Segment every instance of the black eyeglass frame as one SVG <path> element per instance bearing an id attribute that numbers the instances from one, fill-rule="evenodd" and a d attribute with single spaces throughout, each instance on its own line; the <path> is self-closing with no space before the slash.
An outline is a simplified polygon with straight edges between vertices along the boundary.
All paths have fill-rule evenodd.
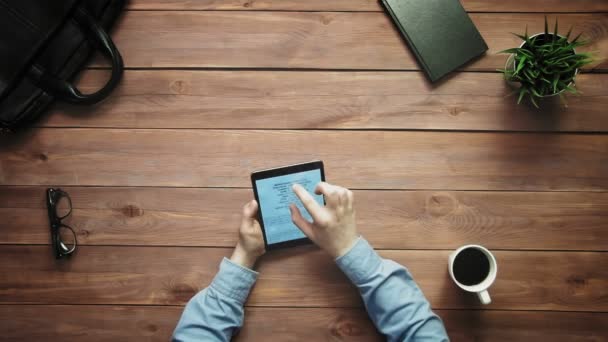
<path id="1" fill-rule="evenodd" d="M 51 233 L 52 246 L 56 258 L 59 259 L 63 257 L 69 256 L 75 251 L 77 244 L 76 234 L 73 228 L 63 223 L 62 220 L 68 217 L 72 212 L 72 204 L 71 199 L 68 193 L 59 188 L 47 188 L 47 201 L 46 201 Z M 70 248 L 61 240 L 60 231 L 63 228 L 68 229 L 73 236 L 74 245 Z M 57 216 L 57 205 L 62 198 L 67 198 L 69 205 L 69 210 L 64 216 Z"/>

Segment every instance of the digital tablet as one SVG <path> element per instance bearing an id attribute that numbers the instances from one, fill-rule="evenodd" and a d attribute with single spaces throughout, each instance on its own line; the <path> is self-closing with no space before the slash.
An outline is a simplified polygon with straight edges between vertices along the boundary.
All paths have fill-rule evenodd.
<path id="1" fill-rule="evenodd" d="M 253 172 L 251 176 L 253 190 L 255 198 L 259 206 L 258 217 L 263 232 L 265 245 L 267 250 L 309 243 L 311 242 L 292 221 L 289 207 L 292 202 L 299 208 L 303 217 L 312 222 L 310 215 L 292 190 L 292 186 L 295 182 L 305 188 L 321 206 L 325 204 L 323 195 L 315 195 L 314 190 L 318 183 L 325 180 L 323 164 L 321 160 L 306 163 Z"/>

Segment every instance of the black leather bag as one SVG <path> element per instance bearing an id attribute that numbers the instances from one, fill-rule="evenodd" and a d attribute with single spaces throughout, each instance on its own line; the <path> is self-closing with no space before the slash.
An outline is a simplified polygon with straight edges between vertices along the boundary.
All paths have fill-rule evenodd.
<path id="1" fill-rule="evenodd" d="M 94 104 L 107 97 L 120 81 L 123 70 L 123 62 L 120 54 L 107 32 L 123 8 L 126 0 L 0 0 L 0 133 L 14 131 L 31 123 L 41 116 L 54 100 L 86 105 Z M 70 81 L 82 68 L 94 49 L 111 61 L 111 76 L 102 88 L 91 94 L 82 94 Z"/>

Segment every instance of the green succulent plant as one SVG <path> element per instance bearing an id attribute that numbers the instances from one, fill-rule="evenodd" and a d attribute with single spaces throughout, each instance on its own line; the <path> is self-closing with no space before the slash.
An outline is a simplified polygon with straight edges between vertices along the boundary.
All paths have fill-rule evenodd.
<path id="1" fill-rule="evenodd" d="M 498 53 L 512 54 L 513 64 L 509 58 L 508 68 L 497 70 L 504 74 L 506 80 L 519 83 L 520 87 L 514 91 L 518 96 L 518 105 L 524 98 L 528 98 L 537 109 L 541 97 L 558 94 L 564 102 L 563 90 L 574 94 L 578 93 L 574 83 L 577 70 L 593 61 L 591 53 L 577 53 L 574 49 L 589 43 L 580 39 L 580 34 L 570 41 L 572 27 L 565 36 L 558 35 L 558 23 L 556 19 L 553 33 L 549 32 L 547 19 L 545 16 L 545 27 L 544 34 L 529 37 L 527 27 L 524 35 L 514 34 L 525 42 L 521 47 L 504 50 Z"/>

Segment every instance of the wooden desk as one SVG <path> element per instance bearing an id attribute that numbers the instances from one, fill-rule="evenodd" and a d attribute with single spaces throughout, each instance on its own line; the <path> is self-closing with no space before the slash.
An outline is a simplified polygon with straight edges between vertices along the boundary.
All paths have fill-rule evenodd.
<path id="1" fill-rule="evenodd" d="M 542 30 L 544 10 L 565 29 L 570 25 L 584 34 L 600 57 L 608 56 L 608 1 L 462 0 L 491 49 L 488 54 L 435 86 L 429 84 L 375 0 L 229 0 L 223 1 L 133 0 L 113 34 L 127 65 L 123 83 L 110 99 L 92 110 L 60 105 L 36 128 L 10 140 L 3 138 L 0 150 L 0 272 L 0 339 L 76 341 L 127 340 L 167 341 L 187 300 L 211 280 L 222 257 L 228 255 L 235 243 L 241 205 L 252 197 L 248 176 L 252 170 L 314 159 L 324 159 L 330 181 L 355 189 L 360 230 L 382 255 L 408 266 L 455 341 L 555 340 L 608 339 L 608 88 L 608 64 L 600 61 L 578 77 L 582 96 L 570 97 L 568 109 L 546 102 L 542 111 L 516 104 L 497 69 L 507 58 L 495 52 L 519 44 L 511 32 Z M 239 341 L 381 341 L 362 307 L 356 291 L 327 256 L 312 247 L 270 253 L 259 263 L 260 279 L 248 301 L 246 319 Z M 481 307 L 473 297 L 455 289 L 447 273 L 448 252 L 465 243 L 480 243 L 494 251 L 500 265 L 491 306 Z M 50 185 L 60 186 L 71 194 L 75 208 L 71 220 L 82 243 L 73 259 L 56 261 L 51 256 L 43 190 Z M 106 72 L 96 60 L 80 81 L 82 88 L 91 89 L 101 82 Z"/>

